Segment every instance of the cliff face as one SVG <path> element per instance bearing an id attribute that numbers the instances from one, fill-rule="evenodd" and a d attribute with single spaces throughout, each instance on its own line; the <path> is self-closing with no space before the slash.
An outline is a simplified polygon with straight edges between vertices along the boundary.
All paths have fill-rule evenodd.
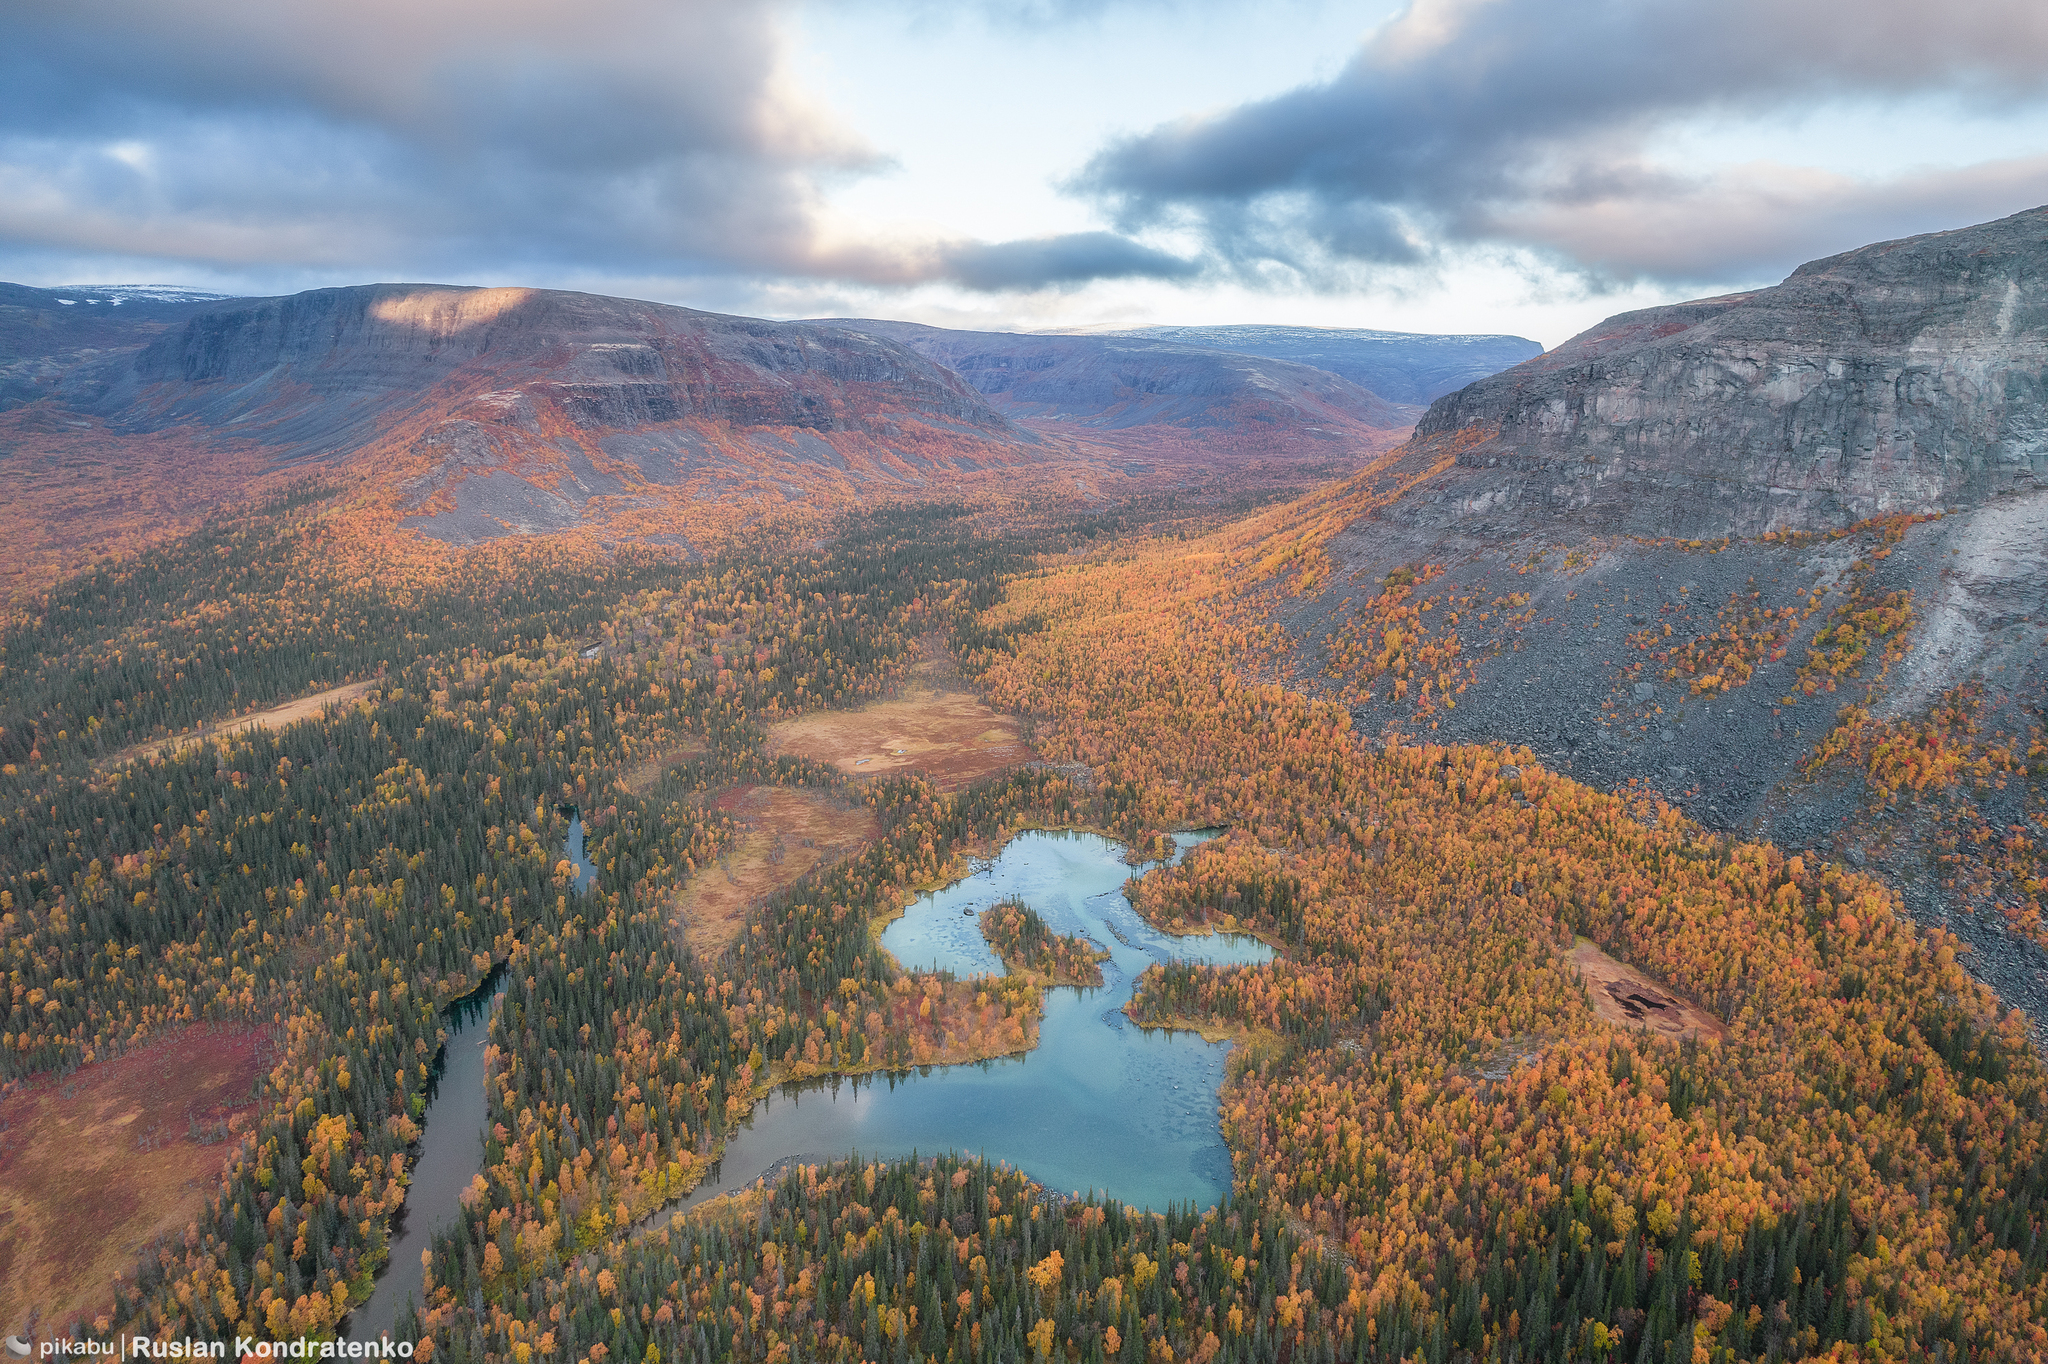
<path id="1" fill-rule="evenodd" d="M 1881 873 L 1920 923 L 1961 935 L 1973 970 L 2013 1005 L 2048 1019 L 2048 940 L 2030 926 L 2040 896 L 2028 842 L 2048 820 L 2048 784 L 1999 755 L 2033 750 L 2048 710 L 2048 209 L 1979 226 L 1866 247 L 1804 266 L 1775 288 L 1618 315 L 1551 351 L 1436 401 L 1407 446 L 1273 519 L 1265 560 L 1310 565 L 1293 596 L 1275 592 L 1273 622 L 1304 643 L 1291 682 L 1350 708 L 1353 733 L 1519 747 L 1593 787 L 1665 800 L 1712 829 Z M 1882 513 L 1936 511 L 1911 526 L 1884 520 L 1841 535 L 1761 536 L 1772 529 L 1839 529 Z M 1403 676 L 1419 639 L 1453 662 L 1415 685 Z M 1382 596 L 1378 584 L 1414 581 L 1413 595 Z"/>
<path id="2" fill-rule="evenodd" d="M 649 303 L 546 290 L 374 285 L 215 304 L 120 352 L 81 352 L 63 364 L 40 362 L 15 411 L 0 419 L 0 456 L 74 469 L 87 454 L 138 499 L 176 510 L 182 487 L 206 487 L 210 498 L 318 463 L 363 478 L 423 533 L 455 541 L 598 526 L 623 516 L 642 530 L 706 516 L 747 516 L 782 502 L 917 490 L 954 479 L 1057 462 L 1073 452 L 1009 421 L 959 377 L 895 342 L 839 329 L 759 321 Z"/>
<path id="3" fill-rule="evenodd" d="M 2048 208 L 1978 226 L 1883 243 L 1806 264 L 1776 288 L 1619 315 L 1545 354 L 1437 400 L 1417 427 L 1416 441 L 1458 449 L 1459 474 L 1443 485 L 1445 496 L 1416 517 L 1506 523 L 1532 515 L 1567 512 L 1588 526 L 1641 534 L 1699 536 L 1841 526 L 1878 514 L 1941 509 L 2048 482 Z"/>

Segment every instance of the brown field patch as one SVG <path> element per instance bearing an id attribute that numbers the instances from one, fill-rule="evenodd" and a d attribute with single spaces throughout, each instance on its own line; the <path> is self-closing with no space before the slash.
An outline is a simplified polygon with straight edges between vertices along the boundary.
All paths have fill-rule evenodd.
<path id="1" fill-rule="evenodd" d="M 140 757 L 167 756 L 205 742 L 252 730 L 279 728 L 301 720 L 319 716 L 330 707 L 355 701 L 369 693 L 377 684 L 371 680 L 343 685 L 296 699 L 277 706 L 203 727 L 158 743 L 133 746 L 110 756 L 107 762 L 122 762 Z"/>
<path id="2" fill-rule="evenodd" d="M 201 1210 L 252 1111 L 251 1086 L 267 1062 L 268 1047 L 258 1031 L 210 1027 L 191 1027 L 117 1059 L 87 1066 L 66 1077 L 43 1077 L 0 1099 L 0 1321 L 18 1331 L 38 1308 L 44 1336 L 112 1307 L 112 1276 L 131 1273 L 142 1248 L 161 1235 L 180 1235 Z"/>
<path id="3" fill-rule="evenodd" d="M 655 757 L 634 765 L 620 777 L 620 785 L 631 794 L 644 795 L 657 785 L 670 766 L 709 753 L 708 745 L 701 741 L 693 741 L 671 748 Z"/>
<path id="4" fill-rule="evenodd" d="M 849 776 L 866 777 L 904 769 L 917 769 L 933 779 L 941 789 L 951 789 L 1033 759 L 1036 755 L 1022 738 L 1017 718 L 994 712 L 960 682 L 952 661 L 937 640 L 925 640 L 923 660 L 910 671 L 896 697 L 850 710 L 820 712 L 777 724 L 768 731 L 767 748 L 772 756 L 794 755 L 829 763 Z"/>
<path id="5" fill-rule="evenodd" d="M 1586 984 L 1596 1015 L 1612 1025 L 1643 1028 L 1675 1039 L 1696 1035 L 1718 1040 L 1726 1034 L 1726 1027 L 1714 1016 L 1638 970 L 1611 957 L 1589 940 L 1581 937 L 1567 958 Z"/>
<path id="6" fill-rule="evenodd" d="M 700 868 L 676 898 L 676 915 L 686 943 L 702 957 L 710 958 L 723 950 L 743 924 L 751 905 L 793 883 L 814 867 L 856 852 L 880 832 L 874 813 L 823 791 L 752 785 L 721 794 L 715 805 L 741 822 L 742 834 L 737 846 L 713 864 Z"/>

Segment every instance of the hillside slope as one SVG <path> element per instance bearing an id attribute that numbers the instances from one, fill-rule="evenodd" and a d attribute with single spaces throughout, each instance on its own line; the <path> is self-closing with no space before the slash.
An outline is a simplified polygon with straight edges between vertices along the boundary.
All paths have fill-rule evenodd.
<path id="1" fill-rule="evenodd" d="M 1975 948 L 1968 964 L 2011 1003 L 2048 1017 L 2048 671 L 2048 285 L 2048 214 L 2039 209 L 1986 225 L 1862 248 L 1802 267 L 1778 288 L 1624 314 L 1538 358 L 1437 401 L 1410 444 L 1352 478 L 1245 528 L 1244 560 L 1266 571 L 1256 595 L 1296 641 L 1287 668 L 1296 685 L 1346 703 L 1359 729 L 1448 742 L 1524 742 L 1555 767 L 1598 787 L 1656 794 L 1709 827 L 1880 870 L 1923 923 L 1951 928 Z"/>
<path id="2" fill-rule="evenodd" d="M 1210 348 L 1289 361 L 1332 372 L 1395 403 L 1424 405 L 1449 392 L 1542 353 L 1541 345 L 1525 338 L 1498 334 L 1420 334 L 1361 329 L 1246 324 L 1210 326 L 1156 326 L 1087 333 Z"/>
<path id="3" fill-rule="evenodd" d="M 17 591 L 98 551 L 162 534 L 201 512 L 275 481 L 311 473 L 361 483 L 372 505 L 403 514 L 425 534 L 453 542 L 599 526 L 618 534 L 676 532 L 676 521 L 752 515 L 765 506 L 879 490 L 911 494 L 999 468 L 1033 467 L 1074 457 L 1072 450 L 1010 422 L 958 377 L 892 340 L 561 291 L 377 284 L 210 305 L 137 347 L 82 353 L 40 367 L 15 410 L 0 415 L 0 466 L 21 492 L 9 507 L 12 583 Z"/>
<path id="4" fill-rule="evenodd" d="M 823 324 L 900 342 L 961 375 L 1005 415 L 1034 430 L 1072 436 L 1138 453 L 1173 459 L 1299 458 L 1326 461 L 1384 448 L 1406 432 L 1419 413 L 1336 375 L 1299 363 L 1156 341 L 1116 337 L 957 331 L 908 323 L 858 319 L 827 319 Z"/>

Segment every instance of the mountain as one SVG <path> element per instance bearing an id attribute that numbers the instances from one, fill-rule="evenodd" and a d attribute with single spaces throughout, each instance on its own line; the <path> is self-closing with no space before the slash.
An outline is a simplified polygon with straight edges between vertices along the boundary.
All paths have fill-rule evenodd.
<path id="1" fill-rule="evenodd" d="M 909 323 L 859 319 L 824 319 L 820 324 L 898 341 L 961 375 L 1000 412 L 1032 430 L 1076 436 L 1134 453 L 1181 459 L 1302 457 L 1323 461 L 1384 448 L 1410 428 L 1419 409 L 1392 402 L 1340 376 L 1292 361 L 1151 340 L 1111 336 L 958 331 Z"/>
<path id="2" fill-rule="evenodd" d="M 9 405 L 4 387 L 7 368 L 22 361 L 84 349 L 135 345 L 221 302 L 228 296 L 165 286 L 144 285 L 35 287 L 0 282 L 0 411 Z"/>
<path id="3" fill-rule="evenodd" d="M 713 314 L 677 307 L 546 290 L 386 285 L 324 290 L 210 311 L 131 356 L 69 376 L 61 391 L 71 405 L 129 430 L 152 431 L 186 423 L 258 434 L 285 459 L 346 455 L 381 435 L 398 416 L 429 423 L 418 438 L 429 447 L 454 441 L 474 450 L 477 427 L 494 427 L 490 439 L 518 447 L 541 435 L 540 406 L 602 447 L 613 432 L 694 423 L 729 431 L 806 431 L 879 453 L 914 426 L 999 445 L 1033 444 L 955 377 L 903 348 L 838 331 Z M 612 453 L 662 483 L 683 446 L 618 440 Z M 769 458 L 790 454 L 791 440 L 745 438 Z"/>
<path id="4" fill-rule="evenodd" d="M 1273 618 L 1303 645 L 1293 684 L 1345 704 L 1359 733 L 1530 747 L 1544 764 L 1641 801 L 1641 818 L 1656 820 L 1655 796 L 1711 828 L 1881 873 L 1915 917 L 1968 943 L 1970 969 L 2013 1005 L 2048 1019 L 2048 934 L 2037 915 L 2048 889 L 2035 851 L 2048 841 L 2048 319 L 2048 209 L 1985 224 L 1864 247 L 1802 266 L 1777 287 L 1619 315 L 1550 352 L 1435 401 L 1408 445 L 1269 518 L 1243 552 L 1296 584 Z"/>
<path id="5" fill-rule="evenodd" d="M 197 309 L 121 349 L 17 361 L 12 411 L 0 414 L 0 468 L 12 484 L 3 571 L 16 593 L 109 547 L 169 533 L 215 505 L 311 472 L 360 482 L 370 498 L 428 535 L 459 543 L 509 534 L 614 526 L 616 533 L 685 534 L 681 523 L 747 516 L 786 502 L 880 492 L 906 494 L 995 471 L 1033 468 L 1075 458 L 1074 450 L 1010 422 L 962 379 L 894 341 L 833 328 L 770 322 L 562 291 L 389 284 L 313 291 L 281 298 L 148 305 Z"/>
<path id="6" fill-rule="evenodd" d="M 1440 396 L 1541 353 L 1540 344 L 1517 336 L 1415 334 L 1373 330 L 1248 324 L 1216 326 L 1159 326 L 1087 333 L 1169 342 L 1291 361 L 1337 374 L 1393 402 L 1425 405 Z"/>
<path id="7" fill-rule="evenodd" d="M 0 414 L 42 397 L 61 375 L 99 351 L 137 347 L 225 301 L 225 296 L 164 286 L 69 286 L 47 289 L 0 282 Z"/>
<path id="8" fill-rule="evenodd" d="M 1436 400 L 1417 428 L 1420 445 L 1457 438 L 1462 476 L 1445 484 L 1454 506 L 1493 521 L 1559 515 L 1629 534 L 1697 536 L 1837 527 L 1879 514 L 1929 512 L 2041 486 L 2048 477 L 2048 209 L 2035 209 L 1982 225 L 1871 245 L 1806 264 L 1775 288 L 1621 314 L 1541 356 Z"/>

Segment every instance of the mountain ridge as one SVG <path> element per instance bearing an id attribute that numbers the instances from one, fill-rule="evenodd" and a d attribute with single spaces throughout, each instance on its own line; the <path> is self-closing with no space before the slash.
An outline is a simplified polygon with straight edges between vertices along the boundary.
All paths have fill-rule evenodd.
<path id="1" fill-rule="evenodd" d="M 1420 409 L 1393 403 L 1335 374 L 1291 361 L 1137 338 L 1048 333 L 976 332 L 870 319 L 820 319 L 819 323 L 896 339 L 961 375 L 1007 416 L 1034 431 L 1067 433 L 1139 453 L 1188 458 L 1289 454 L 1326 448 L 1332 459 L 1385 448 L 1406 434 Z"/>
<path id="2" fill-rule="evenodd" d="M 82 350 L 134 346 L 228 300 L 228 296 L 207 294 L 170 286 L 118 285 L 47 288 L 0 282 L 0 412 L 24 400 L 16 387 L 33 372 L 49 372 L 34 362 L 73 355 Z"/>
<path id="3" fill-rule="evenodd" d="M 2048 943 L 2036 849 L 2048 825 L 2048 467 L 2048 211 L 2036 209 L 1987 224 L 1863 247 L 1805 264 L 1778 287 L 1617 314 L 1549 352 L 1436 401 L 1406 446 L 1260 522 L 1242 554 L 1271 574 L 1259 600 L 1298 645 L 1288 684 L 1346 706 L 1355 731 L 1394 742 L 1526 745 L 1545 765 L 1638 802 L 1649 820 L 1662 801 L 1730 840 L 1757 840 L 1879 873 L 1919 924 L 1959 935 L 1975 975 L 2038 1020 L 2048 1017 Z"/>
<path id="4" fill-rule="evenodd" d="M 171 326 L 131 334 L 130 346 L 24 360 L 9 368 L 12 410 L 0 414 L 0 461 L 21 493 L 10 505 L 8 584 L 19 594 L 56 565 L 76 566 L 107 546 L 168 534 L 214 507 L 315 469 L 352 478 L 372 504 L 426 535 L 460 544 L 503 535 L 577 531 L 690 538 L 689 530 L 808 500 L 841 501 L 874 489 L 900 496 L 1000 469 L 1034 471 L 1086 460 L 1085 452 L 1012 423 L 955 375 L 895 342 L 845 332 L 564 291 L 383 284 L 206 304 Z"/>
<path id="5" fill-rule="evenodd" d="M 1370 390 L 1391 402 L 1424 405 L 1459 387 L 1541 353 L 1540 343 L 1507 334 L 1441 334 L 1266 324 L 1165 325 L 1130 328 L 1092 328 L 1073 333 L 1155 340 L 1291 361 L 1326 370 Z"/>
<path id="6" fill-rule="evenodd" d="M 1588 526 L 1634 534 L 1691 537 L 1837 528 L 1881 514 L 1923 514 L 2043 485 L 2048 476 L 2048 208 L 2036 208 L 1989 223 L 1869 245 L 1807 263 L 1775 287 L 1610 317 L 1551 352 L 1438 399 L 1417 425 L 1418 444 L 1460 436 L 1459 472 L 1443 484 L 1445 519 L 1571 518 Z"/>

